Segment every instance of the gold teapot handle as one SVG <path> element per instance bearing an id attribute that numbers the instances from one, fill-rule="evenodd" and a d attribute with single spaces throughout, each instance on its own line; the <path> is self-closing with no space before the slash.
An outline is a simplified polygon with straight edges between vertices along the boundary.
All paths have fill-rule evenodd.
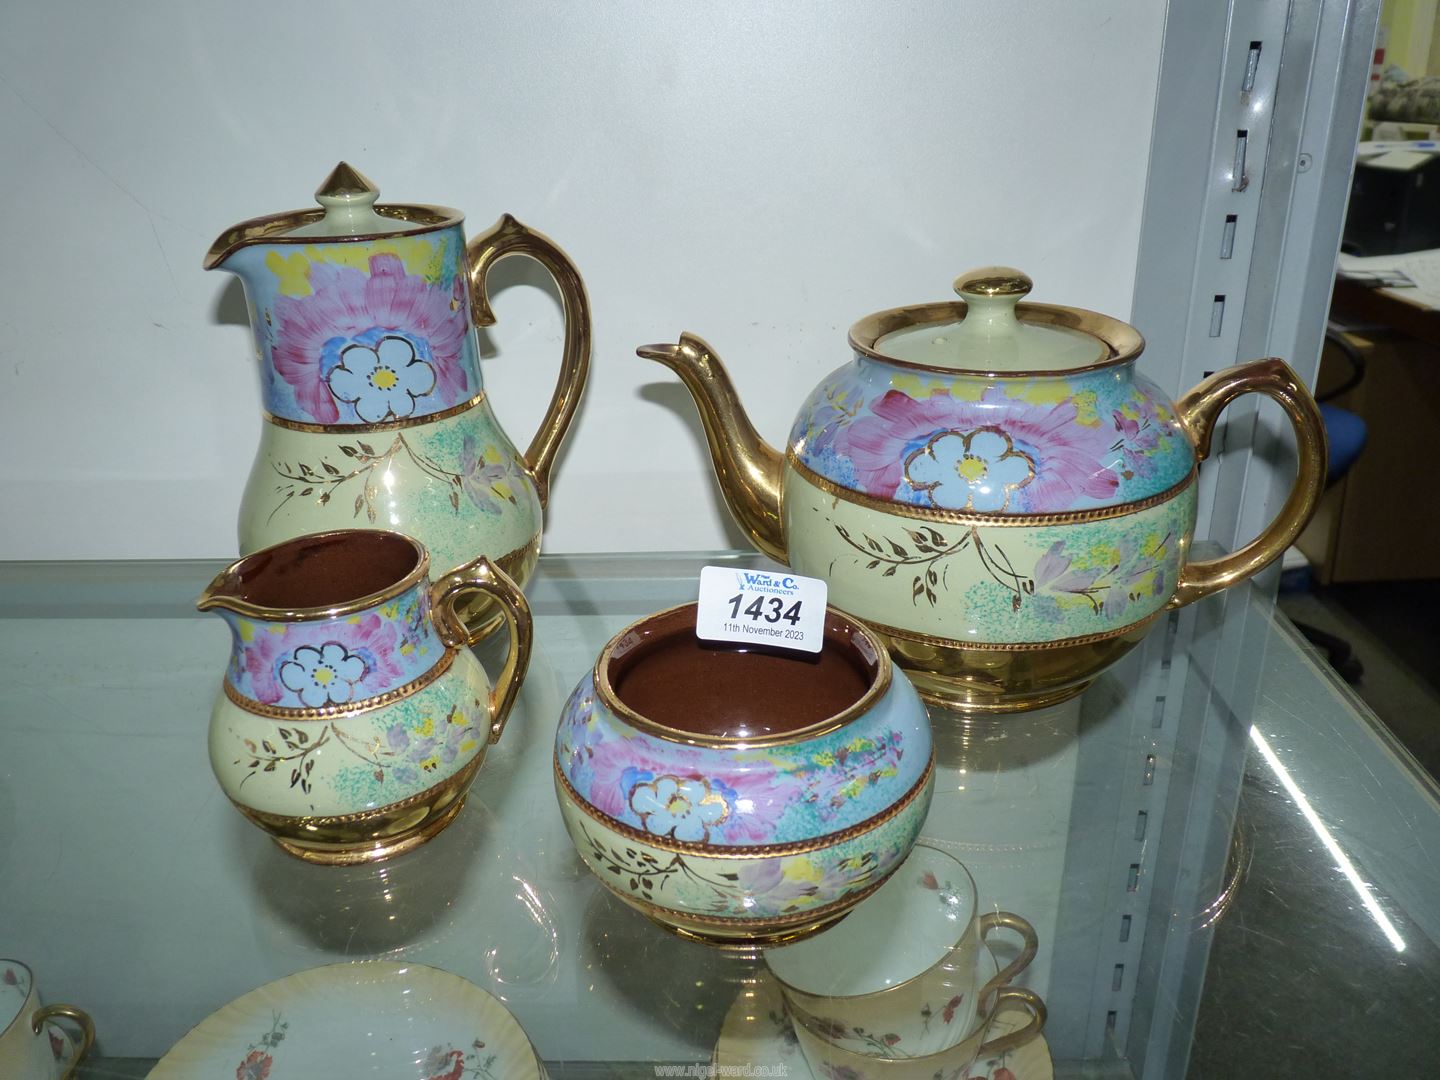
<path id="1" fill-rule="evenodd" d="M 36 1010 L 31 1019 L 32 1032 L 36 1035 L 41 1034 L 45 1023 L 58 1017 L 70 1020 L 79 1028 L 81 1039 L 73 1058 L 66 1066 L 60 1080 L 73 1080 L 92 1047 L 95 1039 L 95 1030 L 93 1021 L 87 1012 L 77 1007 L 63 1004 L 52 1004 Z"/>
<path id="2" fill-rule="evenodd" d="M 1323 491 L 1327 469 L 1327 440 L 1323 421 L 1314 400 L 1293 371 L 1282 359 L 1268 358 L 1214 373 L 1183 396 L 1177 404 L 1178 418 L 1195 442 L 1200 461 L 1208 456 L 1214 425 L 1225 406 L 1244 393 L 1259 393 L 1279 403 L 1294 429 L 1298 451 L 1298 476 L 1278 515 L 1255 539 L 1229 555 L 1210 560 L 1188 562 L 1181 568 L 1177 588 L 1167 606 L 1176 609 L 1250 577 L 1281 556 L 1309 522 Z"/>
<path id="3" fill-rule="evenodd" d="M 528 669 L 533 641 L 533 621 L 529 606 L 518 584 L 485 557 L 481 557 L 445 575 L 431 586 L 431 603 L 437 632 L 447 647 L 460 648 L 472 645 L 479 635 L 472 636 L 456 612 L 455 604 L 463 594 L 475 591 L 486 593 L 496 599 L 509 630 L 510 644 L 506 661 L 491 691 L 488 704 L 490 720 L 489 743 L 493 744 L 500 738 Z"/>
<path id="4" fill-rule="evenodd" d="M 592 334 L 588 298 L 579 273 L 564 252 L 544 235 L 528 228 L 507 213 L 489 230 L 471 240 L 467 246 L 469 278 L 475 325 L 484 328 L 497 322 L 487 292 L 486 276 L 495 264 L 511 255 L 527 255 L 548 269 L 561 293 L 565 326 L 564 342 L 559 379 L 545 415 L 523 458 L 534 478 L 542 509 L 547 505 L 551 474 L 558 454 L 580 402 L 588 378 Z"/>

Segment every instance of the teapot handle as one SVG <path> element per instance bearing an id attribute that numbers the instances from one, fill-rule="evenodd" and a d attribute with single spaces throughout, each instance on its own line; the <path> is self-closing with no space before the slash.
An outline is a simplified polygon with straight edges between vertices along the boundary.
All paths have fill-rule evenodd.
<path id="1" fill-rule="evenodd" d="M 1327 440 L 1324 424 L 1313 398 L 1284 360 L 1269 358 L 1216 372 L 1181 397 L 1177 404 L 1178 418 L 1196 444 L 1199 460 L 1207 458 L 1214 426 L 1225 406 L 1244 393 L 1259 393 L 1279 403 L 1294 429 L 1298 451 L 1298 476 L 1277 516 L 1257 537 L 1233 553 L 1214 559 L 1184 563 L 1180 571 L 1177 589 L 1167 606 L 1175 609 L 1249 578 L 1282 555 L 1308 523 L 1323 491 L 1327 469 Z"/>
<path id="2" fill-rule="evenodd" d="M 486 278 L 492 266 L 511 255 L 526 255 L 541 263 L 550 273 L 561 293 L 565 325 L 564 345 L 558 382 L 546 413 L 523 458 L 534 478 L 542 509 L 547 505 L 551 474 L 558 454 L 583 394 L 589 371 L 592 329 L 587 295 L 581 276 L 564 252 L 544 235 L 528 228 L 507 213 L 490 229 L 467 244 L 468 267 L 474 322 L 479 327 L 488 327 L 497 322 L 488 297 Z"/>
<path id="3" fill-rule="evenodd" d="M 533 620 L 529 606 L 519 586 L 507 575 L 483 556 L 447 574 L 432 585 L 430 595 L 437 633 L 446 645 L 453 648 L 467 647 L 475 641 L 455 610 L 455 604 L 462 594 L 474 591 L 487 593 L 497 601 L 508 627 L 510 644 L 505 664 L 491 690 L 488 704 L 490 721 L 489 743 L 493 744 L 500 738 L 528 668 L 533 640 Z"/>

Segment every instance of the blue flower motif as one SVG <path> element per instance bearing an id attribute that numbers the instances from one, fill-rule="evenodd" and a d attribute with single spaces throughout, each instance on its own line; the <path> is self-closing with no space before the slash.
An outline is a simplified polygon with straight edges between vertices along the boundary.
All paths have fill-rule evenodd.
<path id="1" fill-rule="evenodd" d="M 313 707 L 347 703 L 354 697 L 356 684 L 366 675 L 367 665 L 363 658 L 350 652 L 341 643 L 329 642 L 318 648 L 306 645 L 296 649 L 290 660 L 279 665 L 278 674 L 283 685 L 298 695 L 303 705 Z"/>
<path id="2" fill-rule="evenodd" d="M 360 343 L 349 345 L 341 351 L 339 364 L 328 373 L 327 381 L 332 394 L 339 400 L 352 404 L 358 417 L 365 422 L 374 423 L 407 417 L 414 412 L 417 399 L 429 394 L 436 385 L 435 368 L 418 355 L 414 346 L 408 339 L 397 335 L 386 335 L 372 346 Z"/>
<path id="3" fill-rule="evenodd" d="M 665 774 L 652 782 L 638 784 L 631 791 L 628 800 L 647 832 L 689 842 L 708 842 L 710 829 L 723 824 L 730 814 L 730 807 L 722 793 L 714 789 L 704 779 L 685 779 Z"/>
<path id="4" fill-rule="evenodd" d="M 1003 511 L 1008 507 L 1012 494 L 1035 478 L 1035 466 L 1031 457 L 1015 447 L 1010 437 L 1001 429 L 986 427 L 968 433 L 951 430 L 939 432 L 905 459 L 905 476 L 911 487 L 927 493 L 932 504 L 938 508 L 984 512 Z"/>

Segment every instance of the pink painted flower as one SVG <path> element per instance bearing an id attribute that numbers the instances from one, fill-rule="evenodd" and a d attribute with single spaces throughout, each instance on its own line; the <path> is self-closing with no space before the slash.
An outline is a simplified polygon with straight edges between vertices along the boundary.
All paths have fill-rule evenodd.
<path id="1" fill-rule="evenodd" d="M 465 1055 L 463 1051 L 441 1047 L 434 1047 L 429 1052 L 424 1063 L 424 1070 L 428 1080 L 459 1080 L 465 1069 Z"/>
<path id="2" fill-rule="evenodd" d="M 304 297 L 279 296 L 275 303 L 276 339 L 271 358 L 276 371 L 294 389 L 297 404 L 317 422 L 332 423 L 340 420 L 339 400 L 378 414 L 361 419 L 383 419 L 386 414 L 409 415 L 415 399 L 436 393 L 445 408 L 469 397 L 469 381 L 460 356 L 469 327 L 467 306 L 463 301 L 463 275 L 457 275 L 453 289 L 434 285 L 421 276 L 406 274 L 403 262 L 394 254 L 375 254 L 369 259 L 369 272 L 323 262 L 312 263 L 307 277 L 313 293 Z M 401 366 L 380 364 L 381 351 L 387 348 L 406 357 Z M 337 370 L 343 373 L 344 385 L 332 389 L 330 379 Z M 375 385 L 360 376 L 379 378 Z M 341 360 L 348 348 L 350 360 Z"/>
<path id="3" fill-rule="evenodd" d="M 399 641 L 395 623 L 372 612 L 361 615 L 356 623 L 345 621 L 287 625 L 284 634 L 270 633 L 266 625 L 257 625 L 251 641 L 242 644 L 241 662 L 250 682 L 250 695 L 267 704 L 279 703 L 302 684 L 307 662 L 312 668 L 338 645 L 347 662 L 337 674 L 347 676 L 345 695 L 312 690 L 315 700 L 300 695 L 302 704 L 327 703 L 318 699 L 349 701 L 372 696 L 402 680 L 405 673 L 396 660 Z M 327 687 L 340 686 L 333 676 Z M 365 668 L 357 677 L 351 678 L 361 665 Z"/>
<path id="4" fill-rule="evenodd" d="M 981 465 L 996 466 L 1002 456 L 1006 462 L 1033 463 L 1034 475 L 1022 484 L 1016 476 L 1005 480 L 1005 508 L 1011 512 L 1051 512 L 1070 508 L 1078 498 L 1105 499 L 1118 489 L 1112 434 L 1103 427 L 1080 424 L 1072 400 L 1053 405 L 1036 405 L 1007 396 L 1001 388 L 991 386 L 978 401 L 958 401 L 943 389 L 919 400 L 893 389 L 871 404 L 870 412 L 837 435 L 836 450 L 852 459 L 859 487 L 876 496 L 939 506 L 945 500 L 975 497 L 974 492 L 984 485 L 960 468 L 963 463 L 977 473 Z M 927 475 L 922 488 L 913 487 L 906 474 L 906 462 L 946 433 L 955 435 L 954 445 L 972 448 L 979 432 L 993 432 L 1002 437 L 1008 453 L 979 464 L 957 456 L 951 467 L 959 471 L 957 483 L 940 485 Z"/>
<path id="5" fill-rule="evenodd" d="M 271 1055 L 262 1050 L 258 1049 L 250 1052 L 236 1071 L 236 1080 L 266 1080 L 270 1073 L 273 1061 Z"/>

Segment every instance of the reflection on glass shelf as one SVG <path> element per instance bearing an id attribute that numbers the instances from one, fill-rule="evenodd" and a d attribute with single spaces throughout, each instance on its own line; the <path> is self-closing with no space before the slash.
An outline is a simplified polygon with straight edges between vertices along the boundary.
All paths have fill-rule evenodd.
<path id="1" fill-rule="evenodd" d="M 1403 952 L 1406 946 L 1395 926 L 1380 908 L 1368 883 L 1362 880 L 1353 863 L 1341 848 L 1333 834 L 1313 808 L 1303 792 L 1273 750 L 1258 726 L 1251 726 L 1250 733 L 1252 741 L 1319 840 L 1334 859 L 1338 868 L 1355 891 L 1367 911 L 1397 952 Z"/>

